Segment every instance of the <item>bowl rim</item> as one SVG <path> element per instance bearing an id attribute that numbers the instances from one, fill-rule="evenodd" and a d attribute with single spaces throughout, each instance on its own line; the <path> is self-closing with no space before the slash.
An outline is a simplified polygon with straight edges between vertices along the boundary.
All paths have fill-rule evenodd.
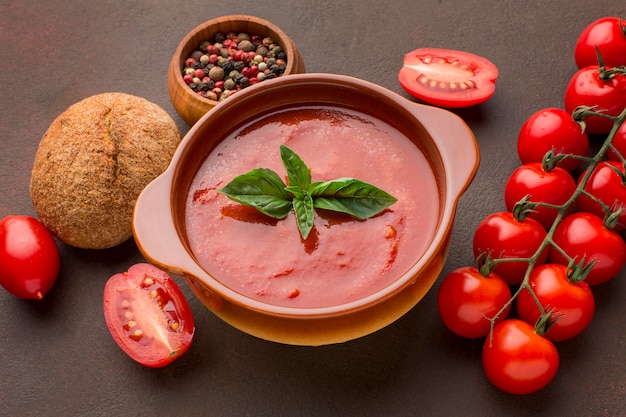
<path id="1" fill-rule="evenodd" d="M 178 265 L 169 265 L 150 257 L 149 253 L 143 253 L 147 258 L 169 270 L 182 272 L 183 276 L 197 280 L 218 296 L 242 307 L 266 314 L 301 318 L 308 317 L 341 315 L 365 308 L 369 305 L 377 304 L 389 298 L 414 282 L 421 271 L 425 271 L 438 258 L 437 254 L 446 250 L 455 216 L 458 200 L 473 179 L 479 164 L 478 146 L 471 131 L 459 116 L 446 110 L 415 103 L 386 88 L 368 81 L 346 75 L 322 73 L 306 73 L 280 77 L 259 83 L 223 102 L 209 111 L 192 126 L 182 140 L 172 159 L 170 166 L 162 175 L 167 183 L 162 191 L 169 194 L 168 206 L 180 245 L 196 268 L 196 272 L 192 272 L 189 265 L 182 262 Z M 477 155 L 472 165 L 472 169 L 465 180 L 462 189 L 452 190 L 449 185 L 450 179 L 443 161 L 444 177 L 441 181 L 445 185 L 438 223 L 427 246 L 411 266 L 395 280 L 379 290 L 353 301 L 334 305 L 319 307 L 294 307 L 274 304 L 251 298 L 235 290 L 221 282 L 198 263 L 194 255 L 184 244 L 175 216 L 173 208 L 175 202 L 172 187 L 177 174 L 177 170 L 181 169 L 181 157 L 208 119 L 247 99 L 261 90 L 274 89 L 278 86 L 307 83 L 341 84 L 345 87 L 365 89 L 374 94 L 381 94 L 399 108 L 409 109 L 409 114 L 412 106 L 430 108 L 434 112 L 444 112 L 461 121 L 474 143 Z M 435 149 L 440 152 L 441 143 L 435 142 Z M 423 124 L 419 118 L 415 117 L 417 124 Z M 138 247 L 144 251 L 138 238 Z M 431 131 L 425 129 L 431 138 Z M 186 195 L 190 190 L 184 190 Z"/>

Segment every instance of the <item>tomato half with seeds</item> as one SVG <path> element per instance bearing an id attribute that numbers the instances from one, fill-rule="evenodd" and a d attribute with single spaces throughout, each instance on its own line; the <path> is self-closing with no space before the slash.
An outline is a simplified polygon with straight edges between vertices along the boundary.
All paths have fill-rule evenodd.
<path id="1" fill-rule="evenodd" d="M 404 55 L 404 65 L 400 70 L 398 76 L 400 84 L 405 91 L 420 100 L 433 105 L 449 108 L 457 108 L 473 106 L 483 102 L 492 97 L 495 91 L 495 85 L 498 75 L 498 69 L 492 62 L 485 58 L 471 53 L 455 50 L 436 48 L 420 48 Z"/>
<path id="2" fill-rule="evenodd" d="M 121 349 L 134 360 L 145 366 L 156 368 L 166 366 L 188 350 L 192 342 L 195 329 L 195 323 L 189 306 L 182 292 L 173 279 L 165 272 L 150 264 L 140 263 L 130 267 L 127 272 L 116 274 L 107 281 L 104 290 L 104 316 L 111 335 Z"/>

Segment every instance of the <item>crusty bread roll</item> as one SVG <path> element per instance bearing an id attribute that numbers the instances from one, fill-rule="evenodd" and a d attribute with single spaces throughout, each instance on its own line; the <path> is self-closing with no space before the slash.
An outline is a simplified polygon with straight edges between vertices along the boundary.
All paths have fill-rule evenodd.
<path id="1" fill-rule="evenodd" d="M 90 249 L 101 249 L 113 247 L 132 237 L 132 214 L 135 202 L 139 194 L 146 185 L 166 169 L 181 139 L 175 122 L 161 107 L 142 98 L 122 93 L 103 93 L 85 99 L 71 106 L 56 118 L 43 136 L 35 157 L 30 186 L 31 200 L 40 219 L 61 241 L 76 247 Z"/>

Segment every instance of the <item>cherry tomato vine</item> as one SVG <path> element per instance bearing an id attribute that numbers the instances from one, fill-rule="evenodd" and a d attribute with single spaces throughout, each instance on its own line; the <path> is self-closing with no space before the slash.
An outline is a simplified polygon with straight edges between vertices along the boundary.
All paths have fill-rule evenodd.
<path id="1" fill-rule="evenodd" d="M 626 263 L 626 244 L 619 232 L 625 229 L 626 201 L 626 156 L 621 143 L 626 134 L 626 66 L 607 67 L 596 47 L 598 65 L 579 70 L 571 79 L 565 94 L 565 108 L 572 122 L 566 122 L 557 109 L 546 109 L 533 115 L 521 131 L 519 141 L 530 136 L 532 144 L 517 147 L 523 165 L 513 173 L 506 186 L 505 197 L 508 212 L 492 214 L 479 224 L 474 237 L 475 266 L 458 268 L 443 279 L 438 296 L 439 313 L 446 327 L 459 336 L 475 338 L 485 336 L 482 355 L 483 368 L 488 380 L 499 389 L 514 394 L 527 394 L 543 388 L 555 377 L 559 364 L 558 352 L 553 343 L 579 336 L 591 322 L 595 309 L 592 287 L 613 279 Z M 564 129 L 577 143 L 575 149 L 560 137 L 539 163 L 529 149 L 547 145 L 541 141 L 555 141 L 557 137 L 552 129 Z M 549 114 L 562 127 L 538 128 L 533 131 L 550 137 L 536 138 L 528 126 L 535 123 L 545 123 L 540 113 Z M 604 138 L 594 155 L 585 155 L 587 135 Z M 591 181 L 602 171 L 603 177 L 611 177 L 613 187 L 607 191 Z M 541 241 L 529 238 L 528 229 L 539 225 L 544 229 Z M 585 91 L 576 90 L 581 71 L 585 72 L 590 89 Z M 496 291 L 499 285 L 480 283 L 481 280 L 504 282 L 510 291 Z M 572 135 L 572 123 L 579 125 L 581 135 Z M 520 319 L 508 316 L 515 305 Z M 481 315 L 485 325 L 467 318 Z M 470 271 L 474 291 L 470 295 L 468 284 Z M 573 171 L 580 166 L 580 173 L 576 182 Z M 552 179 L 557 172 L 562 181 Z M 549 218 L 537 215 L 551 213 Z M 461 272 L 466 280 L 458 279 Z"/>

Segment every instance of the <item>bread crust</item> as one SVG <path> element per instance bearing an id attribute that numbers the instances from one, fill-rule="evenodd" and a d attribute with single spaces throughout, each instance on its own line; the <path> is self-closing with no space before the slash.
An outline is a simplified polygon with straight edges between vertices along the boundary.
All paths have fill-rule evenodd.
<path id="1" fill-rule="evenodd" d="M 54 120 L 42 138 L 35 156 L 30 183 L 30 193 L 33 205 L 41 221 L 62 241 L 72 246 L 89 249 L 101 249 L 113 247 L 132 237 L 132 214 L 136 199 L 145 186 L 166 169 L 181 139 L 177 126 L 171 117 L 159 106 L 145 99 L 122 93 L 104 93 L 89 97 L 71 106 Z"/>

